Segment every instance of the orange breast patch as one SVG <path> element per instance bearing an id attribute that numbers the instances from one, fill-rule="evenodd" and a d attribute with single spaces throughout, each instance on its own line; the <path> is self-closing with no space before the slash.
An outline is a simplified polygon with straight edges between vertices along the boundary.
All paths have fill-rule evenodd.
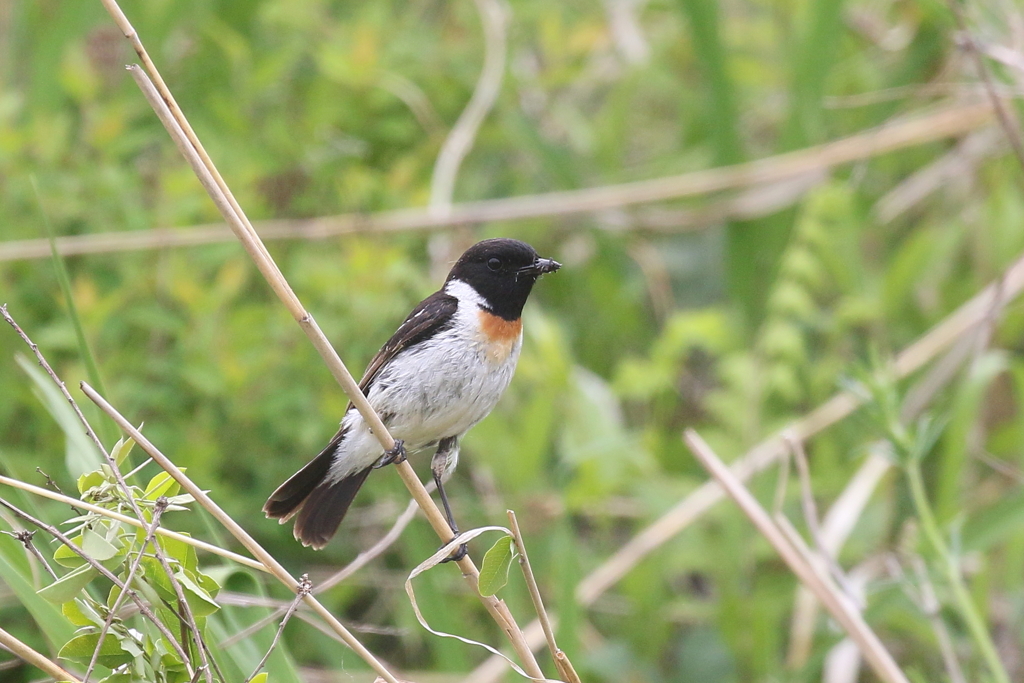
<path id="1" fill-rule="evenodd" d="M 494 362 L 503 362 L 509 357 L 522 332 L 522 320 L 509 321 L 481 309 L 478 314 L 480 322 L 480 331 L 486 346 L 488 358 Z"/>

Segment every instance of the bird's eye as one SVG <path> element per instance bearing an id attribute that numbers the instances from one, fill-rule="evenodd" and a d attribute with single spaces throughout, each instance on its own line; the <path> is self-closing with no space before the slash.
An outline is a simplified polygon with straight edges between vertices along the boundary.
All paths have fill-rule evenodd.
<path id="1" fill-rule="evenodd" d="M 492 257 L 487 261 L 487 266 L 491 271 L 496 272 L 500 270 L 502 265 L 502 260 L 496 257 Z"/>

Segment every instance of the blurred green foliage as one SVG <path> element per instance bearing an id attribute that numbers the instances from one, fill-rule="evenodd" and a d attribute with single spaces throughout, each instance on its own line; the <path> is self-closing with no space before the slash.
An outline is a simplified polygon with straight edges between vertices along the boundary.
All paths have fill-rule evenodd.
<path id="1" fill-rule="evenodd" d="M 961 147 L 939 140 L 837 170 L 789 208 L 688 233 L 605 229 L 623 222 L 618 214 L 457 227 L 434 234 L 393 234 L 270 244 L 273 257 L 356 374 L 415 303 L 436 288 L 450 258 L 478 237 L 521 237 L 566 266 L 540 283 L 526 313 L 526 342 L 515 382 L 493 415 L 469 433 L 450 493 L 462 525 L 505 524 L 505 508 L 516 508 L 548 607 L 560 615 L 559 641 L 587 681 L 818 681 L 836 631 L 819 618 L 811 659 L 796 670 L 785 664 L 795 579 L 737 511 L 724 503 L 649 556 L 587 610 L 572 603 L 578 580 L 706 478 L 679 440 L 682 427 L 693 426 L 728 460 L 822 402 L 875 351 L 883 359 L 912 341 L 990 281 L 1024 249 L 1022 174 L 1000 140 L 958 166 L 892 218 L 878 209 L 904 181 Z M 930 0 L 888 2 L 546 2 L 523 0 L 511 4 L 509 63 L 501 93 L 459 175 L 455 200 L 508 196 L 657 177 L 782 152 L 848 135 L 936 102 L 975 73 L 958 52 L 945 6 Z M 188 1 L 125 2 L 125 10 L 211 155 L 252 219 L 303 217 L 424 205 L 440 144 L 471 95 L 484 55 L 479 21 L 472 2 Z M 383 535 L 406 499 L 402 484 L 387 470 L 371 478 L 335 543 L 319 554 L 302 548 L 259 512 L 266 495 L 329 439 L 347 402 L 317 357 L 235 243 L 192 248 L 67 258 L 73 300 L 112 402 L 293 571 L 322 578 Z M 45 217 L 61 236 L 217 222 L 218 215 L 122 68 L 136 58 L 97 2 L 0 2 L 0 234 L 4 240 L 43 237 Z M 968 584 L 1014 680 L 1024 679 L 1024 500 L 1022 496 L 1024 356 L 1024 309 L 1012 301 L 993 327 L 992 345 L 932 399 L 929 410 L 946 428 L 919 462 L 938 524 L 969 569 Z M 345 621 L 376 627 L 361 635 L 369 647 L 404 670 L 465 673 L 485 654 L 418 628 L 401 587 L 407 572 L 438 547 L 427 525 L 418 519 L 384 557 L 322 597 Z M 68 492 L 81 472 L 80 453 L 33 393 L 48 390 L 17 366 L 20 340 L 0 332 L 0 466 L 6 474 L 41 485 L 40 468 Z M 0 262 L 0 297 L 71 388 L 88 375 L 52 262 Z M 867 616 L 913 678 L 945 681 L 942 658 L 910 573 L 870 584 Z M 847 567 L 880 555 L 932 554 L 911 531 L 915 513 L 901 477 L 885 478 L 839 559 Z M 872 442 L 889 432 L 857 414 L 808 443 L 815 494 L 824 509 L 842 492 Z M 67 633 L 18 580 L 30 566 L 10 537 L 0 536 L 7 590 L 0 592 L 0 622 L 39 649 L 55 655 Z M 418 580 L 419 603 L 433 627 L 497 643 L 502 637 L 454 572 L 435 570 Z M 357 657 L 297 619 L 286 632 L 287 649 L 301 663 L 363 674 Z M 969 16 L 990 43 L 1007 41 L 1009 3 L 983 3 Z M 961 619 L 943 612 L 969 680 L 983 680 L 984 665 Z M 4 490 L 0 494 L 56 523 L 71 515 L 63 506 Z M 263 580 L 210 563 L 223 589 L 257 593 Z M 216 541 L 219 532 L 202 514 L 177 512 L 166 523 Z M 531 604 L 516 571 L 500 593 L 524 624 Z M 246 607 L 218 613 L 220 639 L 257 619 Z M 264 652 L 273 625 L 245 644 L 248 662 Z M 33 670 L 0 671 L 1 680 L 30 680 Z M 754 480 L 755 494 L 770 501 L 769 477 Z M 626 43 L 632 17 L 644 50 Z M 794 486 L 785 512 L 800 519 Z M 936 571 L 940 602 L 950 596 Z M 880 92 L 862 103 L 842 98 Z"/>

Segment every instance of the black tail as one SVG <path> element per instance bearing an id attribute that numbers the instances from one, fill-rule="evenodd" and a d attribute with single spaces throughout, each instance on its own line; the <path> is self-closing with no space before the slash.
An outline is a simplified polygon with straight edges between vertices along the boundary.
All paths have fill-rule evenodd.
<path id="1" fill-rule="evenodd" d="M 336 531 L 359 489 L 370 472 L 370 467 L 338 480 L 328 481 L 327 476 L 336 451 L 340 433 L 321 453 L 276 489 L 262 508 L 267 517 L 279 519 L 283 523 L 297 514 L 293 535 L 306 546 L 321 549 L 327 544 Z"/>

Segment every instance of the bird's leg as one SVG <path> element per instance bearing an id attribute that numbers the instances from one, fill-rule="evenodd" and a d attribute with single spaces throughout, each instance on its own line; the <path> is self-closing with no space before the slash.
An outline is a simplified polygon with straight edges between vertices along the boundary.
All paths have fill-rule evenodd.
<path id="1" fill-rule="evenodd" d="M 407 458 L 406 450 L 404 446 L 404 441 L 400 439 L 396 439 L 393 447 L 385 452 L 376 462 L 373 466 L 374 469 L 378 469 L 390 464 L 395 463 L 404 462 Z"/>
<path id="2" fill-rule="evenodd" d="M 444 474 L 449 471 L 450 457 L 457 457 L 458 442 L 456 437 L 448 437 L 439 441 L 438 449 L 431 460 L 431 469 L 446 515 L 449 526 L 453 534 L 453 538 L 459 536 L 459 531 L 454 519 L 443 485 Z M 467 544 L 461 544 L 459 548 L 441 562 L 458 561 L 465 557 L 468 552 Z"/>

